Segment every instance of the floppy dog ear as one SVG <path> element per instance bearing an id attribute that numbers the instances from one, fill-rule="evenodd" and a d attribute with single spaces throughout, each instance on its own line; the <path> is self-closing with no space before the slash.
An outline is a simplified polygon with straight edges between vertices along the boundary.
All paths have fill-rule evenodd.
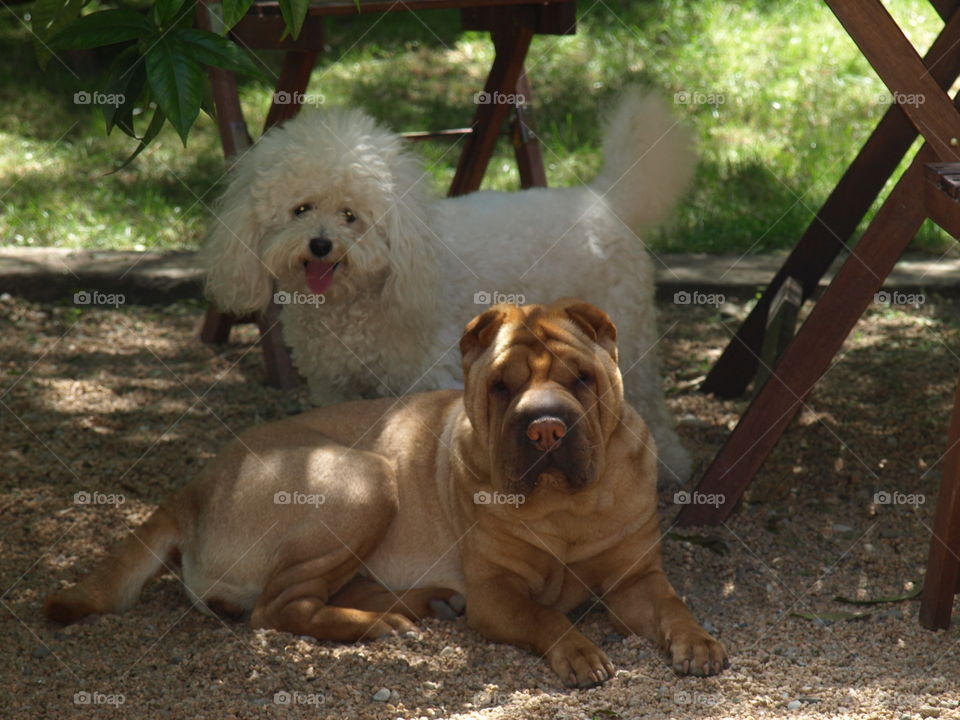
<path id="1" fill-rule="evenodd" d="M 438 263 L 435 240 L 427 224 L 428 216 L 426 204 L 429 200 L 421 186 L 424 174 L 420 162 L 413 156 L 400 149 L 386 159 L 389 168 L 388 177 L 384 183 L 387 187 L 387 207 L 378 223 L 382 226 L 388 248 L 387 259 L 390 271 L 381 295 L 385 307 L 399 310 L 403 317 L 414 320 L 412 327 L 424 328 L 423 318 L 436 316 L 435 307 L 437 301 Z"/>
<path id="2" fill-rule="evenodd" d="M 586 302 L 574 299 L 560 301 L 564 304 L 563 309 L 568 317 L 582 330 L 613 357 L 617 361 L 617 351 L 616 344 L 617 332 L 616 327 L 606 312 Z"/>
<path id="3" fill-rule="evenodd" d="M 246 162 L 240 162 L 226 191 L 215 208 L 211 233 L 201 254 L 202 263 L 206 270 L 206 294 L 224 311 L 239 315 L 260 311 L 269 305 L 273 286 L 272 278 L 260 257 L 260 243 L 262 231 L 254 212 L 255 204 L 252 187 L 252 159 L 248 157 Z"/>
<path id="4" fill-rule="evenodd" d="M 459 345 L 461 354 L 461 359 L 465 380 L 470 366 L 492 343 L 507 317 L 507 312 L 499 306 L 494 306 L 472 319 L 466 326 Z"/>

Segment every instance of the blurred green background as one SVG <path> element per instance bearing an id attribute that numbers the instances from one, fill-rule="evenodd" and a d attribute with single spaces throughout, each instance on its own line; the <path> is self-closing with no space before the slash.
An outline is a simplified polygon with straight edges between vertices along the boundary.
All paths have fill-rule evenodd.
<path id="1" fill-rule="evenodd" d="M 628 82 L 642 82 L 674 101 L 677 112 L 696 129 L 701 159 L 695 186 L 670 223 L 651 242 L 655 250 L 724 253 L 759 253 L 792 246 L 885 110 L 889 94 L 824 4 L 815 0 L 746 2 L 720 0 L 590 1 L 579 2 L 577 35 L 536 37 L 527 64 L 550 184 L 565 185 L 589 181 L 600 165 L 597 109 Z M 170 128 L 128 168 L 108 175 L 133 149 L 133 141 L 120 133 L 104 135 L 102 118 L 72 99 L 77 89 L 90 89 L 108 57 L 74 52 L 51 62 L 45 74 L 37 65 L 30 42 L 28 4 L 0 10 L 0 241 L 3 245 L 141 249 L 194 249 L 202 240 L 210 205 L 222 185 L 223 163 L 213 122 L 202 114 L 185 149 Z M 481 87 L 492 60 L 492 45 L 485 34 L 461 32 L 456 10 L 336 18 L 328 21 L 327 51 L 316 68 L 308 92 L 323 96 L 323 103 L 358 105 L 400 131 L 467 126 L 473 110 L 472 94 Z M 942 25 L 927 0 L 888 0 L 885 4 L 922 52 Z M 451 181 L 459 148 L 447 141 L 417 144 L 441 192 Z M 510 147 L 502 141 L 486 177 L 484 188 L 513 189 L 520 186 Z M 250 80 L 242 85 L 242 99 L 251 131 L 261 127 L 272 89 Z M 928 223 L 914 242 L 917 249 L 940 253 L 953 250 L 954 240 Z M 260 59 L 276 74 L 281 55 L 263 52 Z M 714 102 L 682 102 L 695 94 L 713 97 Z"/>

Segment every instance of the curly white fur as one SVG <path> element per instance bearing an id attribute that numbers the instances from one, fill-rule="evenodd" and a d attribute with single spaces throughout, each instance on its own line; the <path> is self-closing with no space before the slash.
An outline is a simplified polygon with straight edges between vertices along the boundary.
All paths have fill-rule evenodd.
<path id="1" fill-rule="evenodd" d="M 458 340 L 464 324 L 482 309 L 477 303 L 494 294 L 513 295 L 521 302 L 548 302 L 562 296 L 577 296 L 606 310 L 618 324 L 620 356 L 628 397 L 650 425 L 668 478 L 683 480 L 689 475 L 689 457 L 678 441 L 663 396 L 657 361 L 653 270 L 638 231 L 664 218 L 690 181 L 695 163 L 690 134 L 676 123 L 662 101 L 633 89 L 625 92 L 608 117 L 604 134 L 604 166 L 596 179 L 587 186 L 514 192 L 479 192 L 449 200 L 432 193 L 421 164 L 402 139 L 359 110 L 341 109 L 305 112 L 263 136 L 237 164 L 218 208 L 205 254 L 208 294 L 226 311 L 245 314 L 267 308 L 275 288 L 300 301 L 310 297 L 304 267 L 312 259 L 310 240 L 328 238 L 333 248 L 324 260 L 338 263 L 322 304 L 303 302 L 283 305 L 283 333 L 318 405 L 350 399 L 460 386 Z"/>

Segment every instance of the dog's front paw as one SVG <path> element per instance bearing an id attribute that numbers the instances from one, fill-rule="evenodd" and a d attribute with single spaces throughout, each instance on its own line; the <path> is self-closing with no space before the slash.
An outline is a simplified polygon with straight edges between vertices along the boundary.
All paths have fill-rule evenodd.
<path id="1" fill-rule="evenodd" d="M 577 687 L 584 688 L 602 684 L 613 677 L 615 670 L 607 655 L 590 641 L 578 633 L 571 632 L 557 643 L 547 654 L 547 659 L 552 669 L 556 672 L 567 687 Z"/>
<path id="2" fill-rule="evenodd" d="M 677 633 L 671 640 L 668 650 L 674 671 L 681 674 L 690 674 L 698 676 L 706 676 L 718 674 L 724 669 L 729 667 L 729 661 L 722 644 L 716 640 L 700 627 L 695 627 Z"/>

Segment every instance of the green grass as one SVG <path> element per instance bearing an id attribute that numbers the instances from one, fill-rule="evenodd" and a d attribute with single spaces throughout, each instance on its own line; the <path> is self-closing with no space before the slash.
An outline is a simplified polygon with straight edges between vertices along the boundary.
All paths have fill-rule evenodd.
<path id="1" fill-rule="evenodd" d="M 685 92 L 722 97 L 723 103 L 677 104 L 676 109 L 698 132 L 701 161 L 695 189 L 680 208 L 675 221 L 655 238 L 655 248 L 668 251 L 762 252 L 791 247 L 883 113 L 883 86 L 829 11 L 819 2 L 704 0 L 610 1 L 602 3 L 581 2 L 576 36 L 536 36 L 526 65 L 535 90 L 535 108 L 551 185 L 568 185 L 591 179 L 600 164 L 596 109 L 628 82 L 643 82 L 670 97 Z M 73 93 L 81 86 L 66 66 L 89 78 L 103 59 L 82 54 L 51 62 L 46 75 L 36 67 L 22 7 L 0 12 L 0 103 L 0 244 L 96 248 L 193 248 L 202 240 L 209 205 L 220 186 L 223 166 L 213 121 L 202 115 L 185 150 L 169 128 L 132 166 L 107 175 L 133 148 L 120 132 L 106 138 L 101 121 L 87 107 L 72 104 Z M 472 99 L 493 59 L 487 35 L 460 32 L 457 12 L 436 12 L 336 18 L 328 22 L 328 52 L 319 63 L 308 91 L 322 95 L 326 104 L 357 104 L 401 131 L 466 126 L 473 109 Z M 886 4 L 922 51 L 942 25 L 927 0 L 890 0 Z M 446 142 L 419 144 L 439 190 L 447 187 L 453 173 L 459 149 Z M 502 141 L 487 173 L 485 188 L 514 190 L 519 183 L 510 148 Z M 248 81 L 240 92 L 251 129 L 259 128 L 266 113 L 270 88 Z M 914 246 L 937 253 L 951 248 L 955 242 L 934 226 L 924 226 Z M 262 59 L 275 74 L 281 59 L 274 53 L 263 53 Z"/>

